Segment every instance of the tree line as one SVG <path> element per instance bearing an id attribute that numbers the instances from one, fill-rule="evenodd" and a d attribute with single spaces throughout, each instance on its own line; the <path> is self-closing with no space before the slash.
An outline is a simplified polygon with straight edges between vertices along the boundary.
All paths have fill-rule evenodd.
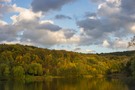
<path id="1" fill-rule="evenodd" d="M 24 77 L 28 75 L 31 76 L 44 76 L 48 75 L 55 76 L 78 76 L 89 75 L 94 76 L 107 75 L 115 73 L 124 73 L 127 75 L 135 77 L 135 51 L 121 52 L 122 53 L 116 52 L 117 53 L 99 54 L 85 54 L 67 51 L 61 50 L 52 50 L 34 47 L 35 46 L 30 46 L 17 44 L 9 45 L 5 44 L 1 44 L 0 47 L 0 77 L 5 77 L 22 78 L 26 78 Z"/>

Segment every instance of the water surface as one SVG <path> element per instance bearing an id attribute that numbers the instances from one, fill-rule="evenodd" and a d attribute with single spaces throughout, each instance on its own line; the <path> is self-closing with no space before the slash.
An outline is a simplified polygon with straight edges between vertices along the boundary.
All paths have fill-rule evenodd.
<path id="1" fill-rule="evenodd" d="M 133 89 L 132 89 L 127 85 L 125 83 L 118 79 L 90 79 L 86 78 L 80 79 L 74 78 L 70 79 L 72 78 L 67 78 L 65 79 L 55 79 L 49 80 L 42 82 L 37 82 L 27 83 L 15 81 L 0 81 L 0 90 L 135 90 Z"/>

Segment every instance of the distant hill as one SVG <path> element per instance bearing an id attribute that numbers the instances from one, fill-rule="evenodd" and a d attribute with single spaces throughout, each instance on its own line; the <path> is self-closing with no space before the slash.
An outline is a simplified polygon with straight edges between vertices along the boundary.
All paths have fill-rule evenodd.
<path id="1" fill-rule="evenodd" d="M 1 44 L 0 47 L 0 76 L 12 76 L 16 78 L 17 77 L 22 77 L 22 78 L 27 75 L 32 76 L 42 76 L 46 75 L 57 76 L 81 76 L 85 75 L 98 76 L 111 74 L 116 73 L 125 73 L 128 75 L 134 75 L 135 68 L 134 61 L 135 51 L 116 52 L 112 53 L 100 54 L 85 54 L 73 52 L 62 50 L 52 50 L 40 48 L 33 46 L 23 45 L 17 44 L 9 45 L 5 44 Z"/>
<path id="2" fill-rule="evenodd" d="M 131 50 L 133 51 L 129 51 L 117 52 L 107 53 L 103 53 L 100 55 L 110 55 L 123 56 L 130 56 L 135 55 L 135 50 Z"/>

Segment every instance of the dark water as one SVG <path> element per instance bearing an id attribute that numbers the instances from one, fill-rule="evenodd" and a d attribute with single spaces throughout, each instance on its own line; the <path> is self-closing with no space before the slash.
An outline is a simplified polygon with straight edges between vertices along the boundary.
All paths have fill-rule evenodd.
<path id="1" fill-rule="evenodd" d="M 49 80 L 42 82 L 35 82 L 29 83 L 10 81 L 0 81 L 0 90 L 135 90 L 134 88 L 130 89 L 132 88 L 120 80 L 116 79 L 51 79 L 53 80 Z"/>

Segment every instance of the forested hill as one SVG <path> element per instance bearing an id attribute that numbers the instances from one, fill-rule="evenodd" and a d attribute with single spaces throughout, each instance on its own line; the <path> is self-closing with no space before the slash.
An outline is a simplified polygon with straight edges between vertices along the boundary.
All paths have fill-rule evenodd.
<path id="1" fill-rule="evenodd" d="M 11 76 L 17 78 L 17 77 L 22 78 L 23 78 L 27 75 L 32 76 L 42 76 L 46 75 L 57 76 L 77 76 L 88 75 L 95 76 L 106 75 L 116 73 L 125 73 L 128 75 L 135 76 L 135 51 L 130 51 L 118 53 L 98 54 L 84 54 L 72 52 L 61 50 L 53 50 L 38 48 L 33 46 L 29 46 L 25 45 L 25 46 L 17 44 L 13 45 L 1 44 L 0 47 L 0 78 L 1 76 L 4 77 Z"/>
<path id="2" fill-rule="evenodd" d="M 135 50 L 131 50 L 133 51 L 128 51 L 118 52 L 106 53 L 102 53 L 99 55 L 109 55 L 122 56 L 127 56 L 131 57 L 131 56 L 135 55 Z"/>

